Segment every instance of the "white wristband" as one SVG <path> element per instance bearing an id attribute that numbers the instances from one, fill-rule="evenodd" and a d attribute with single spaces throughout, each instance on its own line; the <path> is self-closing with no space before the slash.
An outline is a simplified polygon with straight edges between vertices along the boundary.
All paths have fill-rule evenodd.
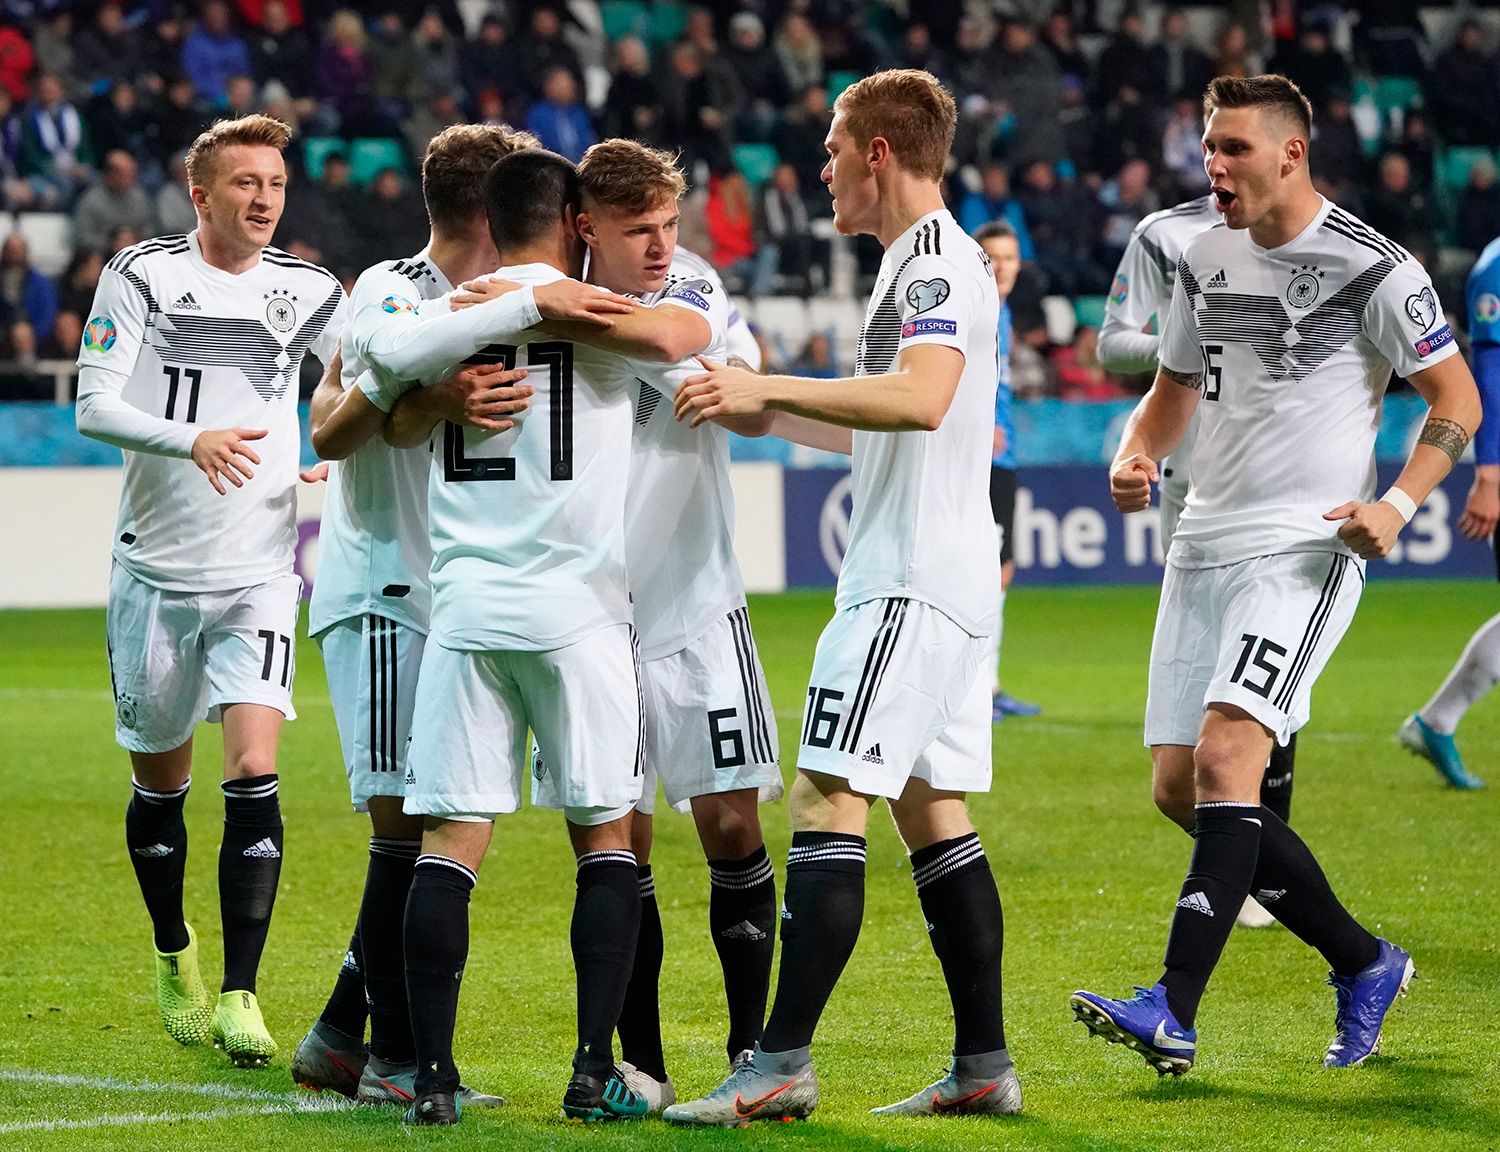
<path id="1" fill-rule="evenodd" d="M 1391 504 L 1401 513 L 1404 522 L 1409 524 L 1419 508 L 1416 502 L 1403 490 L 1393 485 L 1380 499 L 1384 502 Z"/>

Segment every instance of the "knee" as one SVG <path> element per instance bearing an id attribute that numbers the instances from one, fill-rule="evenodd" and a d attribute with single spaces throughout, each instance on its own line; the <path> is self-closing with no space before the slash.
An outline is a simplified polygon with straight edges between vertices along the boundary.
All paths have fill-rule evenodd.
<path id="1" fill-rule="evenodd" d="M 1210 796 L 1221 796 L 1233 789 L 1238 778 L 1243 773 L 1239 771 L 1243 756 L 1231 741 L 1206 734 L 1194 751 L 1194 773 L 1197 791 Z"/>
<path id="2" fill-rule="evenodd" d="M 754 789 L 693 798 L 692 806 L 695 823 L 706 857 L 711 860 L 734 860 L 743 859 L 762 845 L 763 839 L 758 813 L 758 795 Z"/>
<path id="3" fill-rule="evenodd" d="M 238 750 L 226 759 L 225 780 L 242 779 L 273 774 L 277 772 L 275 751 L 271 749 L 247 748 Z"/>
<path id="4" fill-rule="evenodd" d="M 1192 780 L 1165 779 L 1159 776 L 1153 783 L 1153 799 L 1159 811 L 1170 820 L 1186 829 L 1193 827 L 1195 798 Z"/>

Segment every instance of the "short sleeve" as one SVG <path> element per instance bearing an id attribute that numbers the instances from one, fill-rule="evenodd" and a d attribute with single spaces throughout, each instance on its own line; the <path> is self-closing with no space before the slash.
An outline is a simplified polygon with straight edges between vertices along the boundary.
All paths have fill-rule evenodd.
<path id="1" fill-rule="evenodd" d="M 100 276 L 89 318 L 85 325 L 77 363 L 79 368 L 94 367 L 129 377 L 132 373 L 144 342 L 148 310 L 149 287 L 134 270 L 129 278 L 107 267 Z"/>
<path id="2" fill-rule="evenodd" d="M 344 353 L 343 382 L 346 388 L 353 386 L 357 368 L 367 363 L 364 352 L 374 334 L 385 325 L 419 322 L 418 309 L 422 302 L 410 280 L 386 266 L 375 266 L 362 273 L 354 285 L 347 302 L 348 317 L 343 330 Z"/>
<path id="3" fill-rule="evenodd" d="M 1105 304 L 1105 323 L 1117 325 L 1130 332 L 1141 332 L 1152 316 L 1158 316 L 1158 332 L 1171 302 L 1172 269 L 1159 245 L 1150 236 L 1147 230 L 1151 221 L 1143 221 L 1135 230 L 1116 270 Z"/>
<path id="4" fill-rule="evenodd" d="M 925 254 L 914 258 L 905 265 L 896 287 L 896 304 L 901 318 L 900 349 L 929 343 L 949 347 L 964 353 L 968 346 L 972 328 L 979 316 L 980 288 L 977 275 L 963 272 L 951 259 Z"/>
<path id="5" fill-rule="evenodd" d="M 1375 290 L 1364 311 L 1364 334 L 1388 361 L 1399 376 L 1406 377 L 1439 363 L 1458 351 L 1456 341 L 1430 280 L 1420 263 L 1414 259 L 1405 259 L 1396 265 Z"/>
<path id="6" fill-rule="evenodd" d="M 1469 275 L 1466 294 L 1469 324 L 1468 330 L 1471 342 L 1475 344 L 1487 343 L 1500 345 L 1500 261 L 1492 260 L 1486 263 L 1483 259 Z"/>
<path id="7" fill-rule="evenodd" d="M 720 284 L 717 288 L 708 278 L 694 278 L 680 281 L 665 290 L 657 300 L 655 306 L 667 305 L 685 308 L 705 318 L 711 326 L 716 341 L 727 331 L 732 305 L 727 293 Z"/>
<path id="8" fill-rule="evenodd" d="M 1179 260 L 1178 273 L 1171 297 L 1171 305 L 1162 323 L 1162 337 L 1158 352 L 1160 363 L 1169 370 L 1180 373 L 1193 373 L 1201 370 L 1203 357 L 1195 315 L 1187 294 L 1186 285 L 1192 278 L 1185 259 Z"/>
<path id="9" fill-rule="evenodd" d="M 309 346 L 309 351 L 326 367 L 339 347 L 342 333 L 348 317 L 348 300 L 341 285 L 335 284 L 337 299 L 334 311 L 328 321 Z"/>

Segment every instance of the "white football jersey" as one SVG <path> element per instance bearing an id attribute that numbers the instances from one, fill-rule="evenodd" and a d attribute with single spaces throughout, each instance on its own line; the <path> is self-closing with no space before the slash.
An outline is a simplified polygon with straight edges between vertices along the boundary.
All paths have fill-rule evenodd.
<path id="1" fill-rule="evenodd" d="M 879 597 L 907 597 L 931 603 L 975 637 L 993 635 L 997 622 L 995 595 L 1001 575 L 988 490 L 998 369 L 997 338 L 999 302 L 989 258 L 945 209 L 923 216 L 887 248 L 860 336 L 856 375 L 877 375 L 893 370 L 901 348 L 932 343 L 960 350 L 965 362 L 950 408 L 936 431 L 853 432 L 853 508 L 848 543 L 838 581 L 836 604 L 840 609 Z"/>
<path id="2" fill-rule="evenodd" d="M 684 649 L 715 622 L 746 603 L 743 582 L 733 550 L 734 505 L 729 473 L 730 457 L 727 431 L 710 421 L 696 428 L 674 417 L 674 390 L 694 372 L 686 371 L 663 392 L 658 381 L 640 381 L 635 390 L 630 479 L 625 508 L 627 566 L 642 660 L 658 659 Z M 721 279 L 697 257 L 679 251 L 662 290 L 647 301 L 657 307 L 684 307 L 706 318 L 713 330 L 713 341 L 702 355 L 721 364 L 727 353 L 727 332 L 732 306 Z"/>
<path id="3" fill-rule="evenodd" d="M 315 636 L 343 620 L 373 612 L 426 634 L 431 602 L 429 575 L 432 557 L 427 512 L 429 453 L 426 445 L 406 449 L 392 448 L 377 434 L 344 460 L 331 462 L 320 528 L 317 572 L 309 612 L 309 633 Z M 363 272 L 352 290 L 342 344 L 342 383 L 347 390 L 370 368 L 359 350 L 366 345 L 371 328 L 396 323 L 420 323 L 415 310 L 420 302 L 445 295 L 452 287 L 425 249 L 413 258 L 379 263 Z"/>
<path id="4" fill-rule="evenodd" d="M 446 423 L 435 430 L 429 491 L 433 596 L 430 636 L 446 648 L 461 650 L 549 650 L 572 644 L 602 627 L 631 621 L 624 548 L 624 504 L 629 472 L 633 393 L 639 379 L 686 366 L 650 366 L 570 341 L 542 338 L 517 345 L 492 345 L 480 355 L 511 367 L 527 367 L 534 396 L 512 429 L 498 433 Z M 495 276 L 533 287 L 565 277 L 545 263 L 502 267 Z"/>
<path id="5" fill-rule="evenodd" d="M 1137 225 L 1117 269 L 1106 300 L 1105 317 L 1100 332 L 1101 344 L 1117 333 L 1140 334 L 1154 316 L 1158 335 L 1161 331 L 1171 304 L 1178 260 L 1189 240 L 1223 221 L 1210 194 L 1150 214 Z M 1196 418 L 1164 467 L 1185 485 L 1197 428 Z M 1151 352 L 1124 368 L 1135 371 L 1155 371 L 1158 338 L 1150 340 Z"/>
<path id="6" fill-rule="evenodd" d="M 344 317 L 344 292 L 332 273 L 270 246 L 253 268 L 234 276 L 205 262 L 196 233 L 168 236 L 128 247 L 112 258 L 101 276 L 79 356 L 81 402 L 91 390 L 112 391 L 140 412 L 200 429 L 267 428 L 268 436 L 248 443 L 260 459 L 252 479 L 220 496 L 191 459 L 132 451 L 125 452 L 124 485 L 113 552 L 117 563 L 147 584 L 174 591 L 216 591 L 260 584 L 292 569 L 296 539 L 295 500 L 300 447 L 298 381 L 303 355 L 310 351 L 325 364 L 335 351 Z"/>
<path id="7" fill-rule="evenodd" d="M 1426 272 L 1409 253 L 1326 199 L 1314 219 L 1296 238 L 1273 250 L 1257 247 L 1246 230 L 1212 229 L 1190 241 L 1179 263 L 1174 297 L 1160 349 L 1161 364 L 1176 372 L 1204 375 L 1190 490 L 1167 560 L 1179 568 L 1213 567 L 1265 555 L 1302 551 L 1350 552 L 1322 514 L 1351 500 L 1370 501 L 1376 493 L 1374 443 L 1391 371 L 1410 376 L 1456 353 L 1456 344 Z"/>

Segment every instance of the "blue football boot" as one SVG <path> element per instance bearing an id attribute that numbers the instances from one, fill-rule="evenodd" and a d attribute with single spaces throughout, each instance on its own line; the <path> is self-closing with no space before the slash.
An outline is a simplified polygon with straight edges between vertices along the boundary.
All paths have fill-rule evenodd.
<path id="1" fill-rule="evenodd" d="M 1452 787 L 1459 789 L 1468 790 L 1484 788 L 1484 781 L 1468 772 L 1461 759 L 1453 735 L 1435 732 L 1415 713 L 1407 719 L 1397 733 L 1397 740 L 1411 752 L 1429 761 Z"/>
<path id="2" fill-rule="evenodd" d="M 1087 1026 L 1091 1034 L 1104 1037 L 1109 1043 L 1120 1043 L 1138 1053 L 1160 1074 L 1181 1075 L 1193 1065 L 1196 1049 L 1196 1030 L 1180 1026 L 1168 1005 L 1164 987 L 1159 983 L 1149 989 L 1136 986 L 1136 995 L 1131 999 L 1108 999 L 1086 991 L 1074 992 L 1069 1001 L 1076 1018 Z"/>
<path id="3" fill-rule="evenodd" d="M 1416 975 L 1411 957 L 1406 951 L 1382 939 L 1377 959 L 1359 972 L 1346 977 L 1331 972 L 1328 982 L 1335 990 L 1337 1000 L 1335 1037 L 1330 1044 L 1324 1059 L 1325 1068 L 1356 1066 L 1380 1050 L 1382 1022 L 1397 998 L 1406 994 L 1409 983 Z"/>

